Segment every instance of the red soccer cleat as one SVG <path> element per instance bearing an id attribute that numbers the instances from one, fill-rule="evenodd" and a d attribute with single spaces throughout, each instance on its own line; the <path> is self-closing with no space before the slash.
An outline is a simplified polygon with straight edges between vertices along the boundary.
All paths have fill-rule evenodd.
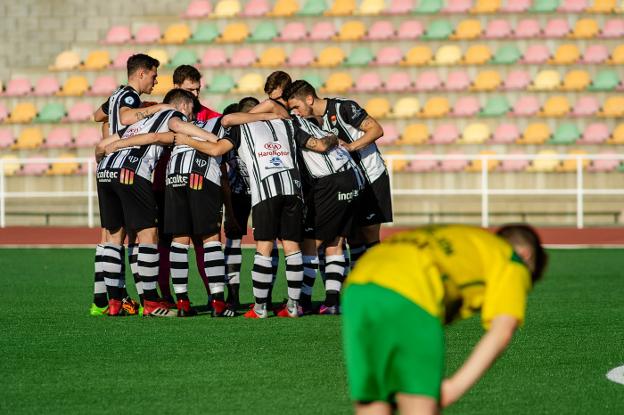
<path id="1" fill-rule="evenodd" d="M 276 316 L 284 318 L 297 318 L 303 315 L 303 311 L 301 307 L 298 302 L 293 300 L 289 300 L 287 304 L 280 310 L 276 314 Z"/>
<path id="2" fill-rule="evenodd" d="M 245 318 L 256 319 L 263 319 L 268 318 L 268 314 L 266 308 L 266 306 L 261 308 L 261 310 L 256 310 L 255 306 L 252 306 L 244 315 Z"/>
<path id="3" fill-rule="evenodd" d="M 166 303 L 163 303 L 159 301 L 155 301 L 145 300 L 144 303 L 143 316 L 162 317 L 174 317 L 178 314 L 174 311 L 167 307 Z"/>
<path id="4" fill-rule="evenodd" d="M 140 304 L 134 300 L 130 297 L 127 297 L 122 300 L 122 307 L 126 314 L 131 315 L 137 315 L 139 312 Z"/>
<path id="5" fill-rule="evenodd" d="M 197 311 L 193 308 L 191 307 L 190 302 L 191 301 L 187 300 L 180 299 L 177 303 L 177 316 L 180 317 L 190 317 L 195 316 L 197 315 Z"/>
<path id="6" fill-rule="evenodd" d="M 120 300 L 113 299 L 109 299 L 108 306 L 108 315 L 111 316 L 121 316 L 125 315 L 122 305 L 122 301 Z"/>
<path id="7" fill-rule="evenodd" d="M 229 308 L 227 304 L 223 300 L 219 300 L 213 299 L 211 303 L 212 309 L 211 313 L 212 317 L 234 317 L 237 315 L 233 309 Z"/>

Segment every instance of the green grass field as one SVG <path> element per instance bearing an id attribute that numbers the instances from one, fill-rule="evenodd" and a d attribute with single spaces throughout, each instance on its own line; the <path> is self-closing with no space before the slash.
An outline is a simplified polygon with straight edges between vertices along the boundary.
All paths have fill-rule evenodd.
<path id="1" fill-rule="evenodd" d="M 1 249 L 0 256 L 1 281 L 0 348 L 2 355 L 1 372 L 0 413 L 137 413 L 270 414 L 350 414 L 341 350 L 340 318 L 317 315 L 296 320 L 272 318 L 262 321 L 242 319 L 213 319 L 206 315 L 188 319 L 98 318 L 88 317 L 92 286 L 92 249 Z M 605 376 L 608 370 L 624 364 L 624 275 L 621 250 L 554 250 L 547 276 L 530 297 L 526 327 L 517 333 L 510 348 L 476 387 L 446 413 L 453 414 L 624 414 L 624 385 L 609 382 Z M 479 320 L 473 319 L 450 326 L 447 331 L 447 364 L 449 373 L 457 368 L 481 334 Z M 191 297 L 195 304 L 206 304 L 205 290 L 195 272 L 191 276 Z M 251 252 L 247 250 L 244 272 L 243 301 L 251 301 L 250 266 Z M 285 293 L 285 285 L 281 274 L 275 300 Z"/>

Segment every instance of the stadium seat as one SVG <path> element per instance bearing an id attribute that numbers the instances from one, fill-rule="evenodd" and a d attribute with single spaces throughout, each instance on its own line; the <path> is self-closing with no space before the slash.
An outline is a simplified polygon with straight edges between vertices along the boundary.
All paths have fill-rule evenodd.
<path id="1" fill-rule="evenodd" d="M 85 94 L 89 89 L 89 85 L 88 80 L 83 76 L 78 75 L 70 77 L 66 80 L 62 87 L 60 91 L 57 92 L 56 96 L 81 96 Z"/>
<path id="2" fill-rule="evenodd" d="M 484 123 L 477 122 L 468 124 L 463 130 L 458 143 L 465 144 L 482 144 L 489 140 L 491 133 L 490 129 L 488 125 Z"/>
<path id="3" fill-rule="evenodd" d="M 617 126 L 614 129 L 609 138 L 607 142 L 609 144 L 624 144 L 624 123 L 622 123 Z"/>
<path id="4" fill-rule="evenodd" d="M 425 104 L 420 115 L 425 118 L 438 118 L 446 116 L 450 111 L 450 104 L 447 98 L 439 96 L 435 96 L 428 99 Z"/>
<path id="5" fill-rule="evenodd" d="M 248 37 L 249 33 L 249 28 L 245 23 L 241 22 L 235 22 L 227 25 L 224 29 L 219 38 L 217 38 L 217 42 L 222 43 L 239 43 L 244 41 Z"/>
<path id="6" fill-rule="evenodd" d="M 375 59 L 375 64 L 382 66 L 394 66 L 401 63 L 403 57 L 403 53 L 400 47 L 396 46 L 385 46 L 379 50 Z"/>
<path id="7" fill-rule="evenodd" d="M 308 16 L 319 16 L 323 14 L 327 8 L 327 4 L 326 4 L 325 0 L 306 0 L 302 8 L 298 11 L 297 15 Z"/>
<path id="8" fill-rule="evenodd" d="M 466 90 L 470 87 L 471 81 L 469 75 L 466 71 L 462 70 L 454 70 L 456 71 L 449 72 L 445 84 L 445 89 L 449 91 L 461 91 Z"/>
<path id="9" fill-rule="evenodd" d="M 452 66 L 458 64 L 461 60 L 462 56 L 462 52 L 458 45 L 452 44 L 447 44 L 440 47 L 436 52 L 433 61 L 434 64 L 439 65 L 445 65 Z"/>
<path id="10" fill-rule="evenodd" d="M 218 68 L 227 65 L 228 59 L 223 48 L 209 48 L 205 50 L 205 51 L 201 59 L 200 67 L 207 68 Z"/>
<path id="11" fill-rule="evenodd" d="M 154 48 L 147 51 L 147 55 L 159 61 L 160 65 L 166 65 L 169 61 L 170 59 L 166 49 Z"/>
<path id="12" fill-rule="evenodd" d="M 256 53 L 253 49 L 249 48 L 238 48 L 234 50 L 234 51 L 229 61 L 229 66 L 236 67 L 247 67 L 252 65 L 256 63 L 257 59 Z"/>
<path id="13" fill-rule="evenodd" d="M 362 0 L 361 4 L 356 13 L 360 15 L 375 16 L 381 14 L 385 7 L 384 0 Z"/>
<path id="14" fill-rule="evenodd" d="M 105 50 L 91 51 L 82 65 L 80 65 L 79 69 L 84 70 L 102 70 L 107 68 L 111 65 L 112 61 L 109 52 Z"/>
<path id="15" fill-rule="evenodd" d="M 522 13 L 527 11 L 531 5 L 532 0 L 507 0 L 500 10 L 501 12 L 512 13 Z"/>
<path id="16" fill-rule="evenodd" d="M 481 107 L 479 100 L 475 97 L 470 95 L 464 95 L 457 98 L 453 108 L 452 115 L 456 117 L 471 117 L 477 114 Z"/>
<path id="17" fill-rule="evenodd" d="M 597 21 L 591 18 L 585 18 L 577 20 L 573 29 L 568 36 L 573 39 L 590 39 L 595 37 L 599 34 L 600 30 L 599 26 Z"/>
<path id="18" fill-rule="evenodd" d="M 172 75 L 168 75 L 160 74 L 157 79 L 157 83 L 154 87 L 150 95 L 155 96 L 163 96 L 167 94 L 170 90 L 174 88 L 173 79 Z"/>
<path id="19" fill-rule="evenodd" d="M 35 86 L 34 91 L 34 95 L 39 96 L 51 96 L 55 94 L 60 90 L 60 86 L 56 77 L 52 76 L 44 76 L 39 78 Z"/>
<path id="20" fill-rule="evenodd" d="M 135 54 L 135 52 L 130 50 L 123 50 L 118 53 L 115 58 L 112 64 L 111 68 L 114 69 L 126 69 L 127 65 L 127 61 L 131 56 Z"/>
<path id="21" fill-rule="evenodd" d="M 567 20 L 563 18 L 554 18 L 556 19 L 549 20 L 544 28 L 543 33 L 544 38 L 561 38 L 566 36 L 570 33 L 570 28 Z"/>
<path id="22" fill-rule="evenodd" d="M 608 59 L 606 63 L 610 64 L 611 65 L 623 65 L 624 63 L 624 44 L 621 44 L 615 47 L 615 48 Z"/>
<path id="23" fill-rule="evenodd" d="M 359 21 L 348 21 L 342 25 L 340 30 L 338 34 L 336 35 L 335 40 L 342 41 L 356 41 L 361 39 L 365 36 L 366 32 L 366 28 L 363 22 Z"/>
<path id="24" fill-rule="evenodd" d="M 453 143 L 457 140 L 459 136 L 459 132 L 455 124 L 441 124 L 436 127 L 431 137 L 430 144 L 449 144 Z"/>
<path id="25" fill-rule="evenodd" d="M 601 117 L 615 118 L 624 117 L 624 96 L 611 96 L 606 99 L 603 104 L 601 109 L 597 115 Z"/>
<path id="26" fill-rule="evenodd" d="M 300 41 L 304 40 L 307 36 L 307 28 L 303 22 L 288 22 L 283 28 L 279 36 L 275 40 L 286 42 L 293 42 Z"/>
<path id="27" fill-rule="evenodd" d="M 382 128 L 385 134 L 377 140 L 376 139 L 376 144 L 382 146 L 392 144 L 398 140 L 399 136 L 399 132 L 397 128 L 394 124 L 382 123 Z"/>
<path id="28" fill-rule="evenodd" d="M 576 124 L 573 123 L 563 122 L 564 123 L 558 124 L 552 137 L 548 142 L 548 144 L 557 145 L 568 145 L 573 144 L 581 137 L 581 133 L 578 128 Z"/>
<path id="29" fill-rule="evenodd" d="M 39 148 L 43 143 L 43 134 L 42 130 L 38 127 L 30 127 L 22 129 L 13 147 L 16 150 L 27 150 Z"/>
<path id="30" fill-rule="evenodd" d="M 373 53 L 369 47 L 365 46 L 360 46 L 353 49 L 344 63 L 345 66 L 365 66 L 369 64 L 375 57 Z"/>
<path id="31" fill-rule="evenodd" d="M 344 61 L 345 57 L 344 51 L 339 47 L 331 46 L 322 50 L 319 54 L 316 60 L 314 65 L 320 67 L 335 67 L 339 65 Z"/>
<path id="32" fill-rule="evenodd" d="M 415 173 L 423 173 L 435 171 L 439 166 L 439 161 L 432 159 L 426 160 L 411 160 L 406 167 L 404 171 Z M 432 156 L 434 152 L 428 151 L 416 153 L 417 155 L 428 156 Z"/>
<path id="33" fill-rule="evenodd" d="M 543 70 L 537 73 L 529 89 L 539 91 L 549 91 L 557 89 L 561 85 L 561 80 L 559 72 L 552 70 Z"/>
<path id="34" fill-rule="evenodd" d="M 288 65 L 294 67 L 305 67 L 310 65 L 314 62 L 315 58 L 314 52 L 311 48 L 307 47 L 300 47 L 293 50 L 288 59 Z"/>
<path id="35" fill-rule="evenodd" d="M 405 118 L 407 119 L 415 117 L 420 111 L 420 104 L 419 100 L 415 97 L 402 97 L 396 101 L 392 110 L 392 116 L 395 118 Z"/>
<path id="36" fill-rule="evenodd" d="M 332 21 L 317 21 L 312 28 L 309 33 L 309 39 L 315 41 L 331 40 L 336 33 L 336 29 Z"/>
<path id="37" fill-rule="evenodd" d="M 443 0 L 419 0 L 417 5 L 413 11 L 418 14 L 435 14 L 441 11 L 443 4 Z"/>
<path id="38" fill-rule="evenodd" d="M 299 3 L 295 0 L 277 0 L 273 8 L 269 14 L 269 16 L 278 17 L 289 17 L 295 15 L 299 9 Z"/>
<path id="39" fill-rule="evenodd" d="M 562 0 L 562 1 L 557 11 L 568 13 L 576 13 L 583 12 L 587 6 L 587 0 Z"/>
<path id="40" fill-rule="evenodd" d="M 0 103 L 0 122 L 1 122 L 8 118 L 9 114 L 9 112 L 6 107 L 1 101 Z"/>
<path id="41" fill-rule="evenodd" d="M 192 0 L 187 7 L 186 11 L 182 15 L 183 18 L 197 19 L 209 16 L 212 11 L 212 6 L 210 0 Z"/>
<path id="42" fill-rule="evenodd" d="M 247 93 L 251 94 L 260 92 L 263 90 L 265 79 L 258 73 L 249 73 L 246 74 L 238 80 L 237 85 L 234 91 L 238 93 Z"/>
<path id="43" fill-rule="evenodd" d="M 603 38 L 622 38 L 624 35 L 624 19 L 610 19 L 604 23 L 604 25 L 601 30 L 600 35 Z"/>
<path id="44" fill-rule="evenodd" d="M 76 138 L 76 142 L 75 143 L 77 147 L 81 148 L 92 147 L 96 145 L 102 138 L 102 134 L 100 129 L 96 127 L 86 127 L 79 132 Z"/>
<path id="45" fill-rule="evenodd" d="M 80 56 L 77 52 L 71 51 L 65 51 L 58 54 L 56 58 L 54 64 L 49 67 L 50 70 L 63 71 L 67 71 L 75 69 L 81 64 L 81 60 Z"/>
<path id="46" fill-rule="evenodd" d="M 405 170 L 408 164 L 407 160 L 403 158 L 394 159 L 392 162 L 389 162 L 389 158 L 386 158 L 386 162 L 390 168 L 394 172 L 400 172 Z M 401 156 L 405 154 L 399 150 L 386 151 L 385 154 L 387 156 L 392 156 L 397 155 Z"/>
<path id="47" fill-rule="evenodd" d="M 481 110 L 479 114 L 482 117 L 505 117 L 507 113 L 511 110 L 511 106 L 506 96 L 502 95 L 494 95 L 489 97 Z"/>
<path id="48" fill-rule="evenodd" d="M 591 123 L 586 127 L 580 140 L 578 140 L 577 144 L 601 144 L 607 141 L 610 135 L 610 131 L 608 125 L 603 123 Z"/>
<path id="49" fill-rule="evenodd" d="M 605 69 L 597 73 L 591 84 L 588 88 L 591 91 L 611 91 L 615 89 L 620 83 L 619 76 L 616 71 L 612 70 Z"/>
<path id="50" fill-rule="evenodd" d="M 56 162 L 52 164 L 47 172 L 48 175 L 71 175 L 76 173 L 79 168 L 79 164 L 76 160 L 76 155 L 69 153 L 62 153 L 58 158 L 62 160 Z"/>
<path id="51" fill-rule="evenodd" d="M 6 96 L 13 97 L 24 96 L 29 95 L 32 91 L 32 87 L 31 83 L 29 79 L 25 78 L 17 77 L 19 78 L 14 78 L 9 81 L 6 87 L 4 94 Z"/>
<path id="52" fill-rule="evenodd" d="M 530 11 L 534 13 L 551 13 L 556 11 L 559 6 L 560 0 L 534 0 Z"/>
<path id="53" fill-rule="evenodd" d="M 64 121 L 73 122 L 82 122 L 90 120 L 95 110 L 94 106 L 90 102 L 86 101 L 82 102 L 79 101 L 72 105 L 67 114 L 67 119 Z"/>
<path id="54" fill-rule="evenodd" d="M 518 98 L 518 99 L 515 103 L 512 111 L 512 115 L 520 117 L 529 117 L 534 115 L 538 113 L 541 107 L 540 103 L 537 97 L 530 95 L 526 95 Z"/>
<path id="55" fill-rule="evenodd" d="M 427 143 L 430 135 L 429 130 L 426 124 L 417 123 L 419 124 L 410 124 L 404 129 L 400 139 L 400 143 L 406 145 L 419 145 Z"/>
<path id="56" fill-rule="evenodd" d="M 324 82 L 323 78 L 318 74 L 316 73 L 305 73 L 301 78 L 309 83 L 316 89 L 320 89 L 322 86 Z"/>
<path id="57" fill-rule="evenodd" d="M 471 9 L 473 1 L 471 0 L 447 0 L 442 11 L 443 13 L 454 14 L 466 14 Z"/>
<path id="58" fill-rule="evenodd" d="M 594 96 L 582 96 L 578 98 L 570 115 L 581 117 L 594 116 L 600 109 L 600 102 L 598 98 Z"/>
<path id="59" fill-rule="evenodd" d="M 269 15 L 271 9 L 271 5 L 268 0 L 249 0 L 246 4 L 240 16 L 249 17 L 261 17 Z"/>
<path id="60" fill-rule="evenodd" d="M 218 37 L 220 33 L 218 28 L 216 24 L 212 22 L 202 22 L 201 24 L 200 22 L 191 36 L 186 43 L 193 44 L 201 44 L 206 43 L 206 44 L 214 42 Z"/>
<path id="61" fill-rule="evenodd" d="M 377 91 L 382 89 L 383 83 L 378 71 L 373 71 L 361 74 L 356 81 L 354 87 L 354 92 L 370 92 Z"/>
<path id="62" fill-rule="evenodd" d="M 103 44 L 112 45 L 120 45 L 130 43 L 132 40 L 132 34 L 130 29 L 128 26 L 124 26 L 118 25 L 119 26 L 114 26 L 109 29 L 105 38 L 102 42 Z"/>
<path id="63" fill-rule="evenodd" d="M 452 35 L 453 31 L 453 27 L 450 21 L 444 20 L 433 20 L 428 26 L 422 38 L 426 40 L 446 40 Z"/>
<path id="64" fill-rule="evenodd" d="M 249 42 L 270 42 L 278 36 L 278 30 L 274 22 L 270 20 L 266 20 L 268 21 L 263 21 L 257 25 L 251 35 L 247 40 Z"/>
<path id="65" fill-rule="evenodd" d="M 4 122 L 11 123 L 29 123 L 35 118 L 37 114 L 37 110 L 34 104 L 29 102 L 20 102 L 14 107 Z"/>
<path id="66" fill-rule="evenodd" d="M 241 6 L 239 0 L 220 0 L 216 5 L 212 15 L 212 17 L 219 18 L 228 18 L 233 17 L 237 15 L 241 12 Z"/>
<path id="67" fill-rule="evenodd" d="M 389 102 L 386 98 L 378 97 L 376 98 L 372 98 L 367 101 L 365 105 L 365 109 L 370 116 L 376 119 L 383 119 L 387 117 L 391 111 L 391 107 Z"/>
<path id="68" fill-rule="evenodd" d="M 4 154 L 0 159 L 4 163 L 2 163 L 4 175 L 8 177 L 9 176 L 14 176 L 21 168 L 21 166 L 16 155 L 10 154 Z"/>
<path id="69" fill-rule="evenodd" d="M 366 40 L 388 40 L 395 37 L 395 30 L 393 25 L 390 21 L 384 20 L 377 20 L 372 23 L 365 37 Z"/>
<path id="70" fill-rule="evenodd" d="M 519 20 L 516 26 L 514 32 L 515 38 L 521 39 L 524 38 L 535 38 L 541 34 L 541 29 L 539 21 L 533 18 Z"/>
<path id="71" fill-rule="evenodd" d="M 1 129 L 0 132 L 0 148 L 3 149 L 9 147 L 13 145 L 15 140 L 14 139 L 12 131 L 9 129 Z"/>
<path id="72" fill-rule="evenodd" d="M 529 165 L 530 161 L 528 157 L 525 159 L 520 158 L 501 160 L 498 170 L 502 172 L 516 172 L 525 171 Z M 515 150 L 508 154 L 513 155 L 519 157 L 523 156 L 525 154 L 523 152 Z"/>
<path id="73" fill-rule="evenodd" d="M 510 144 L 514 142 L 520 136 L 520 132 L 516 124 L 508 123 L 502 123 L 497 126 L 493 134 L 493 136 L 490 142 L 492 144 Z"/>
<path id="74" fill-rule="evenodd" d="M 483 166 L 483 162 L 480 158 L 475 160 L 471 160 L 469 164 L 466 168 L 466 171 L 478 173 L 482 172 Z M 486 168 L 488 171 L 492 171 L 496 169 L 500 164 L 500 160 L 494 158 L 490 158 L 486 160 Z M 477 154 L 485 156 L 496 156 L 496 152 L 491 150 L 482 150 Z M 476 127 L 474 133 L 483 133 L 482 131 L 478 131 L 477 131 Z M 483 125 L 486 127 L 488 125 Z"/>
<path id="75" fill-rule="evenodd" d="M 416 79 L 414 83 L 414 89 L 418 91 L 434 91 L 442 88 L 442 80 L 440 79 L 437 71 L 424 71 L 419 74 Z"/>
<path id="76" fill-rule="evenodd" d="M 472 40 L 480 37 L 482 30 L 481 24 L 479 20 L 473 19 L 467 19 L 459 22 L 454 31 L 449 37 L 450 39 L 457 40 Z"/>
<path id="77" fill-rule="evenodd" d="M 495 19 L 488 22 L 488 23 L 483 37 L 487 39 L 503 39 L 511 37 L 513 30 L 509 21 L 505 19 Z"/>
<path id="78" fill-rule="evenodd" d="M 390 0 L 390 6 L 386 9 L 386 13 L 392 15 L 404 15 L 408 14 L 414 7 L 413 0 Z"/>
<path id="79" fill-rule="evenodd" d="M 602 44 L 593 44 L 587 46 L 584 52 L 583 57 L 581 63 L 590 64 L 597 64 L 605 62 L 609 59 L 609 51 L 606 45 Z"/>
<path id="80" fill-rule="evenodd" d="M 559 166 L 557 166 L 556 171 L 561 172 L 576 172 L 578 168 L 578 162 L 576 158 L 566 159 L 562 160 Z M 572 156 L 581 155 L 587 155 L 587 152 L 585 150 L 575 149 L 569 151 L 568 155 Z M 585 169 L 589 166 L 590 162 L 587 158 L 583 158 L 581 162 L 581 168 Z"/>
<path id="81" fill-rule="evenodd" d="M 413 86 L 411 79 L 410 74 L 406 72 L 395 72 L 390 74 L 385 84 L 385 90 L 389 92 L 399 92 L 411 90 Z"/>
<path id="82" fill-rule="evenodd" d="M 566 91 L 581 91 L 586 89 L 591 82 L 590 76 L 588 72 L 584 70 L 573 70 L 565 74 L 563 82 L 561 86 L 561 90 Z"/>
<path id="83" fill-rule="evenodd" d="M 161 38 L 161 32 L 159 26 L 155 25 L 147 25 L 141 27 L 137 32 L 134 39 L 135 43 L 140 44 L 148 44 L 157 43 Z"/>
<path id="84" fill-rule="evenodd" d="M 565 96 L 559 96 L 555 95 L 553 96 L 549 96 L 544 104 L 538 116 L 551 118 L 552 117 L 562 117 L 568 114 L 571 110 L 570 104 Z"/>
<path id="85" fill-rule="evenodd" d="M 397 38 L 401 40 L 415 40 L 421 37 L 424 32 L 423 26 L 421 22 L 416 20 L 404 20 L 399 26 L 397 33 Z"/>
<path id="86" fill-rule="evenodd" d="M 410 49 L 405 55 L 400 63 L 403 66 L 421 66 L 429 64 L 431 62 L 433 55 L 431 49 L 427 46 L 424 45 L 420 46 L 415 46 Z"/>
<path id="87" fill-rule="evenodd" d="M 343 94 L 349 90 L 353 85 L 353 80 L 351 76 L 348 72 L 335 72 L 328 77 L 325 82 L 325 87 L 321 89 L 325 92 L 332 93 Z"/>
<path id="88" fill-rule="evenodd" d="M 471 45 L 466 51 L 463 58 L 462 62 L 466 65 L 483 65 L 487 63 L 492 58 L 492 54 L 490 49 L 488 45 L 484 44 L 477 44 L 475 45 Z"/>
<path id="89" fill-rule="evenodd" d="M 523 63 L 535 65 L 544 64 L 549 60 L 551 55 L 547 45 L 543 44 L 532 44 L 527 47 L 524 53 L 522 60 Z"/>
<path id="90" fill-rule="evenodd" d="M 72 139 L 71 130 L 66 127 L 58 127 L 51 130 L 47 135 L 45 139 L 44 148 L 68 148 L 72 146 Z"/>
<path id="91" fill-rule="evenodd" d="M 603 151 L 598 155 L 605 157 L 611 156 L 612 158 L 603 159 L 597 160 L 592 160 L 587 167 L 588 171 L 593 172 L 609 172 L 613 171 L 617 168 L 621 161 L 617 158 L 618 154 L 616 152 L 608 151 Z"/>
<path id="92" fill-rule="evenodd" d="M 617 6 L 617 0 L 593 0 L 592 5 L 585 10 L 588 13 L 610 13 L 614 12 Z"/>
<path id="93" fill-rule="evenodd" d="M 487 70 L 478 73 L 470 89 L 474 91 L 493 91 L 499 88 L 502 82 L 499 72 L 492 70 Z"/>
<path id="94" fill-rule="evenodd" d="M 539 145 L 543 144 L 550 138 L 551 134 L 550 129 L 548 125 L 543 123 L 532 123 L 527 126 L 522 135 L 516 142 L 518 144 L 530 144 Z"/>
<path id="95" fill-rule="evenodd" d="M 198 58 L 194 51 L 189 49 L 179 49 L 176 53 L 172 59 L 167 65 L 167 67 L 172 68 L 176 68 L 181 65 L 188 65 L 195 66 L 198 62 Z"/>
<path id="96" fill-rule="evenodd" d="M 440 171 L 445 172 L 459 172 L 465 170 L 470 162 L 465 158 L 465 155 L 459 152 L 454 151 L 447 154 L 450 156 L 455 156 L 455 158 L 451 159 L 442 160 L 439 165 Z"/>
<path id="97" fill-rule="evenodd" d="M 62 103 L 54 102 L 49 103 L 45 104 L 38 114 L 34 121 L 38 123 L 56 123 L 60 122 L 63 117 L 65 117 L 66 113 L 65 107 Z"/>
<path id="98" fill-rule="evenodd" d="M 280 47 L 272 47 L 264 50 L 261 55 L 256 65 L 260 67 L 280 67 L 284 65 L 286 61 L 286 53 L 284 49 Z"/>
<path id="99" fill-rule="evenodd" d="M 86 95 L 91 96 L 104 96 L 108 97 L 118 86 L 118 84 L 114 77 L 107 75 L 102 75 L 94 80 L 94 81 Z"/>
<path id="100" fill-rule="evenodd" d="M 335 0 L 329 9 L 325 11 L 325 16 L 348 16 L 353 15 L 356 9 L 356 4 L 355 0 Z"/>
<path id="101" fill-rule="evenodd" d="M 549 61 L 550 64 L 561 65 L 569 65 L 575 63 L 580 60 L 581 54 L 580 50 L 576 44 L 563 44 L 558 47 L 553 57 Z"/>
<path id="102" fill-rule="evenodd" d="M 492 58 L 491 63 L 494 64 L 509 65 L 514 64 L 520 60 L 522 56 L 522 53 L 516 45 L 511 44 L 509 45 L 504 45 L 498 48 L 495 54 Z"/>

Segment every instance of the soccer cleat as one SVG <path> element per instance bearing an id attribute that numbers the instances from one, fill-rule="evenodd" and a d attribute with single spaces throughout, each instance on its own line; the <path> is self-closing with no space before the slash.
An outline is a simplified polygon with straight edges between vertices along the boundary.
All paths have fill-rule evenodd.
<path id="1" fill-rule="evenodd" d="M 130 297 L 127 297 L 122 300 L 122 307 L 126 314 L 131 315 L 138 315 L 140 306 L 141 305 Z"/>
<path id="2" fill-rule="evenodd" d="M 170 309 L 167 304 L 159 301 L 153 301 L 145 300 L 144 303 L 143 316 L 162 317 L 174 317 L 177 315 L 176 311 Z"/>
<path id="3" fill-rule="evenodd" d="M 180 299 L 177 303 L 177 316 L 180 317 L 190 317 L 195 316 L 197 315 L 197 311 L 193 308 L 191 307 L 190 302 L 189 300 Z"/>
<path id="4" fill-rule="evenodd" d="M 303 309 L 299 306 L 298 301 L 289 299 L 286 305 L 276 314 L 278 317 L 293 318 L 297 318 L 303 315 Z"/>
<path id="5" fill-rule="evenodd" d="M 122 302 L 121 300 L 111 299 L 109 299 L 108 310 L 108 316 L 124 316 L 125 314 L 125 310 L 123 309 Z"/>
<path id="6" fill-rule="evenodd" d="M 165 298 L 162 298 L 158 299 L 158 301 L 161 305 L 161 306 L 165 307 L 169 309 L 176 309 L 177 307 L 176 303 L 171 299 Z"/>
<path id="7" fill-rule="evenodd" d="M 103 307 L 99 307 L 95 304 L 92 304 L 89 311 L 90 316 L 98 316 L 107 315 L 108 313 L 108 305 L 107 305 Z"/>
<path id="8" fill-rule="evenodd" d="M 214 299 L 210 302 L 212 307 L 211 312 L 212 317 L 235 317 L 236 313 L 233 309 L 229 308 L 225 302 L 221 300 Z"/>
<path id="9" fill-rule="evenodd" d="M 329 306 L 323 305 L 321 305 L 318 314 L 323 315 L 338 315 L 340 314 L 340 310 L 338 305 Z"/>
<path id="10" fill-rule="evenodd" d="M 263 319 L 268 318 L 268 313 L 266 308 L 266 304 L 256 304 L 245 313 L 244 316 L 245 318 L 258 319 Z"/>

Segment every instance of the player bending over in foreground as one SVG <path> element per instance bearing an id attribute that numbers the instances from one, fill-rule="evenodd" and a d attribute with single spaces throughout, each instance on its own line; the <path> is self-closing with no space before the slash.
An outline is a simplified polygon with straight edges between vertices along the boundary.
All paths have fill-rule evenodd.
<path id="1" fill-rule="evenodd" d="M 391 414 L 394 402 L 402 414 L 433 414 L 457 401 L 479 380 L 509 343 L 516 328 L 524 323 L 527 293 L 542 276 L 547 260 L 538 235 L 530 226 L 520 224 L 503 226 L 495 235 L 479 228 L 459 225 L 432 226 L 397 234 L 371 249 L 362 257 L 348 278 L 343 300 L 343 337 L 350 396 L 355 402 L 357 414 Z M 450 377 L 443 380 L 444 362 L 444 336 L 443 325 L 457 318 L 467 318 L 477 312 L 481 313 L 483 325 L 487 332 L 477 344 L 464 364 Z"/>

